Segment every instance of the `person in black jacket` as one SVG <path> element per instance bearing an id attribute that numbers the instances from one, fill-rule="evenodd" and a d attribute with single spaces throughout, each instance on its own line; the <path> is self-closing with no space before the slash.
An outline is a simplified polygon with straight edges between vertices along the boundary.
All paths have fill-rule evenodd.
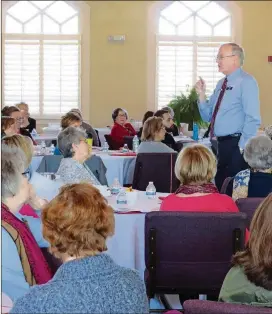
<path id="1" fill-rule="evenodd" d="M 163 120 L 163 124 L 167 130 L 168 129 L 169 129 L 173 123 L 173 121 L 171 116 L 167 110 L 159 110 L 155 112 L 154 116 L 159 117 L 161 117 Z M 166 131 L 165 138 L 162 142 L 176 151 L 179 151 L 179 148 L 175 141 L 175 140 L 171 134 L 167 132 Z"/>
<path id="2" fill-rule="evenodd" d="M 28 131 L 30 133 L 34 130 L 32 129 L 36 129 L 36 120 L 30 117 L 29 111 L 29 107 L 27 103 L 22 102 L 16 105 L 20 110 L 23 114 L 24 115 L 25 115 L 28 120 L 28 125 L 22 128 Z"/>
<path id="3" fill-rule="evenodd" d="M 166 130 L 168 133 L 172 133 L 173 136 L 178 136 L 179 134 L 179 130 L 177 126 L 173 121 L 174 116 L 174 112 L 172 108 L 170 107 L 164 107 L 160 110 L 164 110 L 166 111 L 171 115 L 172 119 L 172 125 L 168 128 L 166 128 Z"/>

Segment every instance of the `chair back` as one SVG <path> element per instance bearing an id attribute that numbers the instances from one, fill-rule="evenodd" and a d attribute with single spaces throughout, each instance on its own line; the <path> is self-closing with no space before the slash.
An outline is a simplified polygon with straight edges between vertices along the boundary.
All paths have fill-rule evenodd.
<path id="1" fill-rule="evenodd" d="M 98 143 L 99 147 L 101 147 L 101 143 L 99 135 L 99 131 L 96 129 L 95 128 L 96 135 L 97 133 Z"/>
<path id="2" fill-rule="evenodd" d="M 245 213 L 247 216 L 247 228 L 251 227 L 250 226 L 251 221 L 255 212 L 255 211 L 260 204 L 264 199 L 265 198 L 243 198 L 236 200 L 236 204 L 239 209 L 239 211 Z"/>
<path id="3" fill-rule="evenodd" d="M 42 160 L 39 166 L 36 171 L 39 173 L 49 172 L 52 173 L 56 173 L 59 168 L 61 161 L 63 157 L 62 155 L 45 155 Z"/>
<path id="4" fill-rule="evenodd" d="M 231 258 L 234 253 L 244 248 L 246 224 L 246 215 L 243 213 L 210 213 L 188 212 L 149 212 L 145 218 L 145 251 L 146 279 L 147 293 L 149 297 L 153 297 L 155 293 L 160 294 L 175 294 L 192 293 L 218 295 L 224 279 L 231 266 Z"/>
<path id="5" fill-rule="evenodd" d="M 127 144 L 129 149 L 132 150 L 133 150 L 133 140 L 134 136 L 124 136 L 124 144 Z M 139 145 L 141 141 L 140 140 L 139 138 Z"/>
<path id="6" fill-rule="evenodd" d="M 63 263 L 60 259 L 57 258 L 48 251 L 48 248 L 41 248 L 41 250 L 45 259 L 47 262 L 51 270 L 53 275 L 55 274 L 58 269 Z"/>
<path id="7" fill-rule="evenodd" d="M 233 183 L 234 177 L 227 177 L 224 181 L 220 191 L 221 194 L 225 194 L 231 197 L 232 196 L 233 188 Z"/>
<path id="8" fill-rule="evenodd" d="M 104 134 L 105 139 L 107 142 L 109 146 L 109 149 L 112 150 L 118 150 L 120 147 L 120 145 L 114 141 L 110 134 Z"/>
<path id="9" fill-rule="evenodd" d="M 218 302 L 212 301 L 192 300 L 188 300 L 183 303 L 184 313 L 187 314 L 243 314 L 268 314 L 272 313 L 272 309 L 265 307 L 259 307 L 247 305 L 240 305 L 229 303 Z"/>
<path id="10" fill-rule="evenodd" d="M 174 168 L 177 156 L 177 153 L 139 153 L 137 156 L 133 180 L 133 188 L 138 190 L 145 191 L 148 184 L 151 180 L 153 182 L 156 188 L 157 192 L 171 193 L 176 191 L 180 183 L 176 177 L 174 172 Z"/>

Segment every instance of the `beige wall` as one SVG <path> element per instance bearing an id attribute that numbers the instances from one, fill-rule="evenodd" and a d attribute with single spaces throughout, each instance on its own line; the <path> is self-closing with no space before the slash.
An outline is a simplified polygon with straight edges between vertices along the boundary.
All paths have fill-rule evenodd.
<path id="1" fill-rule="evenodd" d="M 91 82 L 90 87 L 91 99 L 89 119 L 94 126 L 101 127 L 111 123 L 111 113 L 113 109 L 119 106 L 127 109 L 131 118 L 141 119 L 148 106 L 147 62 L 148 34 L 148 10 L 153 1 L 85 1 L 91 6 Z M 259 82 L 261 102 L 261 110 L 264 124 L 272 124 L 272 99 L 271 95 L 272 85 L 272 64 L 267 63 L 267 56 L 272 54 L 272 1 L 239 1 L 238 5 L 242 8 L 243 24 L 242 43 L 246 52 L 245 70 L 253 74 Z M 124 44 L 111 44 L 107 42 L 107 36 L 118 34 L 126 35 L 126 40 Z"/>

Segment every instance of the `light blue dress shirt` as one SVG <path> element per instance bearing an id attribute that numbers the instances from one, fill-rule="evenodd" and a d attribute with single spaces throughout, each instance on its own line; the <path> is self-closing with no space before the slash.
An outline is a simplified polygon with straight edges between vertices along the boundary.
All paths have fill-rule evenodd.
<path id="1" fill-rule="evenodd" d="M 25 278 L 21 262 L 18 253 L 17 248 L 13 240 L 7 231 L 3 227 L 1 228 L 2 240 L 2 291 L 7 295 L 14 301 L 18 298 L 22 296 L 28 291 L 30 287 Z M 40 219 L 22 215 L 20 213 L 16 213 L 16 217 L 20 219 L 24 218 L 28 223 L 31 231 L 40 247 L 47 247 L 49 246 L 48 242 L 43 239 L 42 234 L 42 228 Z"/>
<path id="2" fill-rule="evenodd" d="M 236 133 L 241 133 L 242 135 L 240 139 L 239 146 L 240 148 L 244 149 L 245 145 L 249 139 L 257 134 L 257 131 L 261 123 L 260 111 L 259 90 L 258 85 L 254 77 L 239 68 L 229 75 L 227 75 L 228 82 L 227 83 L 227 88 L 224 95 L 218 112 L 215 120 L 214 131 L 215 136 L 224 136 Z M 204 102 L 199 102 L 199 109 L 203 120 L 209 122 L 211 121 L 212 115 L 221 90 L 222 85 L 225 78 L 223 78 L 218 82 L 213 94 L 212 94 L 208 101 Z"/>

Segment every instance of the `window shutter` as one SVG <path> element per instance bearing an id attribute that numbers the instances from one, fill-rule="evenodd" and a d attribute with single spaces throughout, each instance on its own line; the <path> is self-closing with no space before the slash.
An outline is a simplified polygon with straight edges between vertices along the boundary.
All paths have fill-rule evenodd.
<path id="1" fill-rule="evenodd" d="M 80 99 L 80 85 L 79 83 L 80 75 L 79 71 L 80 67 L 79 61 L 80 59 L 79 40 L 67 41 L 50 40 L 44 41 L 43 58 L 44 63 L 43 66 L 43 110 L 44 114 L 50 114 L 65 113 L 74 108 L 78 108 Z"/>
<path id="2" fill-rule="evenodd" d="M 177 95 L 187 90 L 188 86 L 192 86 L 193 80 L 193 46 L 191 42 L 168 42 L 160 41 L 158 47 L 158 59 L 157 71 L 158 75 L 157 78 L 158 80 L 157 85 L 158 109 L 159 109 L 169 104 L 174 95 Z"/>
<path id="3" fill-rule="evenodd" d="M 4 77 L 4 104 L 10 106 L 23 101 L 31 103 L 31 112 L 35 114 L 39 112 L 39 102 L 40 92 L 39 88 L 40 76 L 39 72 L 40 64 L 40 45 L 38 40 L 5 40 Z"/>

